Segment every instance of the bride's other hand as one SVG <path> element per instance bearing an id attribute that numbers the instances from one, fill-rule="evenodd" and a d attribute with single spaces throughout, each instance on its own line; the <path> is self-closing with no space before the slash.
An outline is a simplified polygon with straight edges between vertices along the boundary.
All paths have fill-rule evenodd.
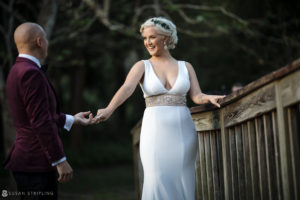
<path id="1" fill-rule="evenodd" d="M 188 70 L 190 79 L 191 86 L 190 87 L 190 96 L 192 100 L 195 104 L 203 104 L 210 103 L 220 108 L 220 103 L 219 105 L 218 100 L 222 99 L 226 96 L 224 95 L 221 96 L 217 95 L 207 95 L 201 92 L 200 86 L 195 72 L 194 69 L 190 63 L 186 62 L 186 66 Z"/>
<path id="2" fill-rule="evenodd" d="M 218 107 L 219 108 L 221 107 L 219 103 L 218 102 L 219 100 L 224 98 L 226 96 L 224 95 L 221 96 L 217 95 L 205 95 L 206 100 L 212 104 Z"/>
<path id="3" fill-rule="evenodd" d="M 105 121 L 111 116 L 112 112 L 107 108 L 103 109 L 98 109 L 97 114 L 95 117 L 96 118 L 96 122 L 98 123 L 104 121 Z"/>

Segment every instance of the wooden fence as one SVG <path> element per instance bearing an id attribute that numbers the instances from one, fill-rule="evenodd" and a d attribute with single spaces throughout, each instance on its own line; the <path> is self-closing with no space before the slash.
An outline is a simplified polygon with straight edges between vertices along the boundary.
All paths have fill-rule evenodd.
<path id="1" fill-rule="evenodd" d="M 226 97 L 221 103 L 222 107 L 217 109 L 209 105 L 190 108 L 198 136 L 198 155 L 196 165 L 196 199 L 207 200 L 222 199 L 231 200 L 266 199 L 273 200 L 280 199 L 289 200 L 300 199 L 300 154 L 299 149 L 300 139 L 300 58 L 290 64 L 249 84 L 242 89 Z M 137 194 L 137 199 L 140 199 L 143 179 L 143 173 L 139 153 L 139 138 L 141 125 L 141 121 L 132 129 L 134 153 L 135 179 Z"/>

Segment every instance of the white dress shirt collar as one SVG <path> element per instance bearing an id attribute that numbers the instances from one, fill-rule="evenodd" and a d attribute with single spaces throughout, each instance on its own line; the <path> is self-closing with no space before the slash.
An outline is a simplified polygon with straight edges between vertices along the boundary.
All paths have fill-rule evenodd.
<path id="1" fill-rule="evenodd" d="M 37 64 L 40 69 L 41 67 L 40 61 L 35 57 L 27 54 L 19 54 L 18 57 L 21 57 L 26 58 L 32 61 Z"/>

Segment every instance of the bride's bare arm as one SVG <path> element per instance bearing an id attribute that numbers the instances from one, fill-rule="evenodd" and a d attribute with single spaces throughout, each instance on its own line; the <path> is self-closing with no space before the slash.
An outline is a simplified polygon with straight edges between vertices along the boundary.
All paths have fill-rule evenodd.
<path id="1" fill-rule="evenodd" d="M 105 109 L 99 109 L 97 113 L 97 118 L 101 117 L 101 121 L 108 119 L 110 115 L 114 112 L 114 110 L 118 107 L 126 100 L 131 96 L 141 79 L 143 75 L 145 70 L 143 61 L 139 61 L 132 67 L 127 76 L 125 81 L 115 94 L 112 99 L 108 105 Z"/>
<path id="2" fill-rule="evenodd" d="M 212 95 L 207 95 L 203 93 L 202 92 L 200 88 L 198 80 L 195 72 L 194 69 L 190 63 L 186 62 L 186 64 L 189 74 L 191 87 L 190 85 L 190 93 L 189 91 L 190 97 L 195 104 L 200 104 L 211 103 L 217 106 L 218 107 L 220 107 L 220 104 L 217 103 L 218 100 L 223 98 L 226 96 Z"/>

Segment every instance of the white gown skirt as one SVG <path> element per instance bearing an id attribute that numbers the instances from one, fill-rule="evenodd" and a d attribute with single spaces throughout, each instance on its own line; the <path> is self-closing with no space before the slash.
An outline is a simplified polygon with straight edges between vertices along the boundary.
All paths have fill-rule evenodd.
<path id="1" fill-rule="evenodd" d="M 191 117 L 189 109 L 184 106 L 157 106 L 155 107 L 149 107 L 145 109 L 142 125 L 140 141 L 140 152 L 144 173 L 144 182 L 143 187 L 142 200 L 195 200 L 195 163 L 197 151 L 197 136 L 194 124 Z"/>

